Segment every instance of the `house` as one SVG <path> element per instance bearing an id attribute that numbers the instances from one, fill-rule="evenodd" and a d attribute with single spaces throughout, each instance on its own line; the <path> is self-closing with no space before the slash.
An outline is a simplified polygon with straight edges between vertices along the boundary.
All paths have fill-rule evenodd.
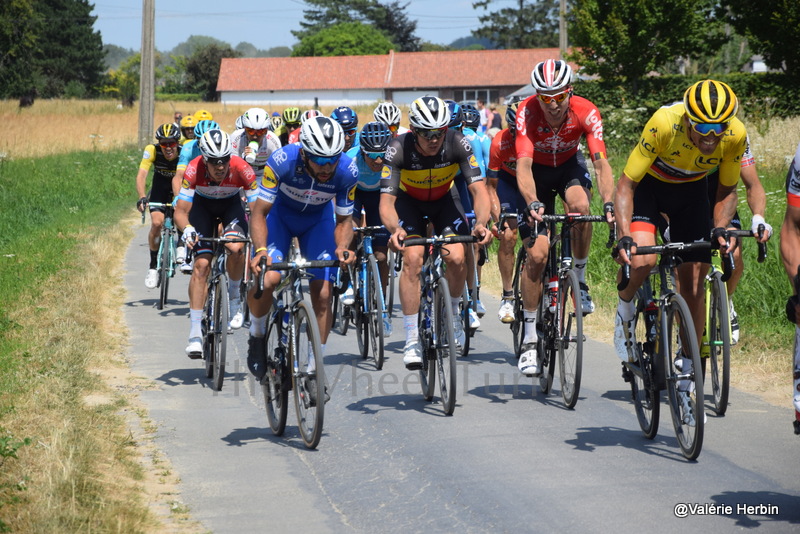
<path id="1" fill-rule="evenodd" d="M 468 50 L 440 52 L 390 52 L 384 55 L 320 57 L 248 58 L 226 58 L 222 60 L 217 88 L 222 103 L 240 106 L 261 105 L 337 106 L 341 105 L 356 106 L 391 100 L 398 104 L 409 104 L 417 97 L 427 94 L 458 101 L 480 99 L 501 104 L 507 95 L 530 83 L 530 72 L 537 62 L 560 57 L 558 48 L 512 50 Z"/>

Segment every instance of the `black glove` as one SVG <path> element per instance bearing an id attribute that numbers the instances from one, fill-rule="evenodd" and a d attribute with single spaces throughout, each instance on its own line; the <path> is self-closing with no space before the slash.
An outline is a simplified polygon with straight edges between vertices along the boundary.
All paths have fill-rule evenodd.
<path id="1" fill-rule="evenodd" d="M 718 249 L 720 247 L 719 242 L 719 238 L 723 238 L 727 243 L 728 239 L 728 233 L 726 229 L 721 227 L 716 227 L 712 229 L 711 236 L 711 244 L 712 248 Z"/>
<path id="2" fill-rule="evenodd" d="M 527 209 L 528 209 L 530 213 L 538 213 L 541 208 L 542 210 L 545 206 L 543 202 L 538 201 L 533 201 L 528 205 Z M 530 219 L 530 214 L 529 217 Z"/>
<path id="3" fill-rule="evenodd" d="M 609 213 L 613 215 L 614 215 L 614 203 L 612 202 L 605 202 L 603 206 L 603 210 L 604 214 L 608 214 Z"/>
<path id="4" fill-rule="evenodd" d="M 616 245 L 612 250 L 612 257 L 614 258 L 618 257 L 620 250 L 624 249 L 629 252 L 632 247 L 637 245 L 630 236 L 625 236 L 620 238 Z"/>
<path id="5" fill-rule="evenodd" d="M 147 197 L 142 197 L 137 201 L 136 206 L 139 211 L 143 211 L 144 207 L 147 203 Z"/>

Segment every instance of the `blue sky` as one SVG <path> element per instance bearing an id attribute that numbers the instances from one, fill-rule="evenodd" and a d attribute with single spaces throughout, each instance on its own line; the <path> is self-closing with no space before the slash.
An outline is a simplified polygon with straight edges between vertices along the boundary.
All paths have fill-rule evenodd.
<path id="1" fill-rule="evenodd" d="M 251 0 L 251 9 L 246 9 L 247 2 L 237 1 L 230 4 L 216 0 L 156 0 L 156 48 L 163 51 L 170 50 L 192 35 L 207 35 L 229 43 L 234 46 L 243 41 L 249 42 L 261 50 L 279 46 L 290 46 L 297 43 L 290 30 L 300 29 L 299 23 L 306 5 L 302 0 Z M 408 17 L 418 21 L 416 34 L 424 40 L 440 44 L 448 44 L 456 39 L 470 35 L 470 31 L 479 27 L 478 17 L 485 11 L 472 9 L 472 0 L 405 0 L 410 3 L 406 10 Z M 126 48 L 139 49 L 141 42 L 142 1 L 133 0 L 95 0 L 92 14 L 98 17 L 94 29 L 101 32 L 104 44 L 113 44 Z M 495 0 L 492 11 L 517 4 L 516 0 Z M 234 9 L 226 10 L 229 5 Z"/>

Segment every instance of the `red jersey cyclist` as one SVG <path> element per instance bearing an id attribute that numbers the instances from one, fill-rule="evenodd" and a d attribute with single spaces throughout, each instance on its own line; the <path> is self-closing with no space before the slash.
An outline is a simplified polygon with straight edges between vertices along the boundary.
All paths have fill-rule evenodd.
<path id="1" fill-rule="evenodd" d="M 591 177 L 579 147 L 580 139 L 585 137 L 596 174 L 598 187 L 609 222 L 613 221 L 613 205 L 611 201 L 614 186 L 612 169 L 606 157 L 601 114 L 591 101 L 573 94 L 571 83 L 572 69 L 565 61 L 547 60 L 536 65 L 531 74 L 531 83 L 537 93 L 518 104 L 515 145 L 516 153 L 517 185 L 527 207 L 527 216 L 535 223 L 541 222 L 541 216 L 546 210 L 551 213 L 555 208 L 555 194 L 560 195 L 570 213 L 588 214 L 591 196 Z M 538 338 L 535 327 L 537 306 L 542 292 L 541 276 L 545 266 L 549 250 L 546 225 L 536 225 L 535 242 L 528 250 L 528 267 L 521 282 L 524 310 L 524 334 L 522 352 L 518 366 L 523 375 L 532 376 L 539 374 L 535 350 Z M 573 228 L 573 266 L 580 281 L 581 305 L 584 315 L 595 310 L 584 278 L 591 239 L 591 225 L 586 223 Z"/>

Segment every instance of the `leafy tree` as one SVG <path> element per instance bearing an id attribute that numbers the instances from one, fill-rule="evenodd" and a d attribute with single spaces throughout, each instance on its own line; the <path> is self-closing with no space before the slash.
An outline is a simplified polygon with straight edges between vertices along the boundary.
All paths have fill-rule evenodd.
<path id="1" fill-rule="evenodd" d="M 257 57 L 259 50 L 252 44 L 248 42 L 241 42 L 234 48 L 240 55 L 240 57 L 248 58 L 252 58 Z"/>
<path id="2" fill-rule="evenodd" d="M 579 0 L 571 12 L 574 22 L 570 29 L 571 44 L 576 47 L 570 58 L 580 64 L 586 74 L 598 74 L 604 79 L 621 81 L 628 84 L 635 94 L 638 79 L 680 57 L 695 58 L 708 55 L 726 41 L 721 24 L 713 15 L 714 0 Z"/>
<path id="3" fill-rule="evenodd" d="M 399 0 L 395 0 L 385 3 L 374 0 L 306 0 L 305 4 L 313 6 L 304 11 L 304 20 L 300 21 L 301 30 L 293 30 L 292 34 L 301 41 L 312 35 L 335 25 L 350 22 L 361 22 L 372 26 L 386 36 L 395 46 L 400 51 L 418 51 L 420 47 L 420 40 L 415 34 L 417 22 L 410 20 L 405 12 L 409 2 L 404 3 Z"/>
<path id="4" fill-rule="evenodd" d="M 435 52 L 443 51 L 450 51 L 455 49 L 451 46 L 439 44 L 426 41 L 422 41 L 420 45 L 420 51 L 427 52 L 437 51 Z"/>
<path id="5" fill-rule="evenodd" d="M 292 48 L 285 46 L 279 46 L 277 47 L 273 47 L 266 50 L 259 50 L 259 54 L 258 57 L 291 57 Z"/>
<path id="6" fill-rule="evenodd" d="M 130 107 L 139 95 L 140 77 L 141 54 L 137 52 L 122 62 L 118 69 L 113 69 L 109 71 L 107 85 L 103 88 L 103 92 L 114 96 L 120 99 L 124 105 Z"/>
<path id="7" fill-rule="evenodd" d="M 359 22 L 350 22 L 335 25 L 304 38 L 292 51 L 292 56 L 336 56 L 382 54 L 388 53 L 394 46 L 382 33 L 375 29 Z"/>
<path id="8" fill-rule="evenodd" d="M 117 69 L 125 59 L 126 60 L 137 52 L 132 49 L 126 49 L 116 45 L 111 44 L 107 44 L 103 46 L 105 57 L 104 61 L 107 69 Z"/>
<path id="9" fill-rule="evenodd" d="M 559 24 L 559 0 L 518 0 L 518 6 L 514 8 L 508 7 L 480 16 L 479 19 L 482 25 L 479 29 L 472 31 L 472 35 L 478 38 L 485 38 L 495 43 L 497 48 L 510 49 L 516 49 L 550 47 L 558 46 Z M 491 0 L 481 0 L 472 3 L 474 9 L 482 8 L 485 12 L 490 8 Z"/>
<path id="10" fill-rule="evenodd" d="M 222 58 L 233 58 L 240 57 L 239 53 L 231 48 L 228 44 L 221 46 L 217 44 L 212 44 L 199 48 L 190 56 L 186 62 L 187 85 L 190 91 L 201 94 L 205 101 L 216 101 L 217 97 L 216 87 L 218 80 L 221 62 Z"/>
<path id="11" fill-rule="evenodd" d="M 450 43 L 450 47 L 457 50 L 460 49 L 495 49 L 495 43 L 489 39 L 485 38 L 477 38 L 473 36 L 465 37 L 457 39 Z"/>
<path id="12" fill-rule="evenodd" d="M 728 11 L 725 17 L 738 32 L 747 37 L 753 50 L 763 56 L 766 64 L 772 68 L 785 70 L 791 77 L 800 78 L 800 19 L 800 3 L 796 0 L 772 0 L 768 2 L 756 2 L 741 0 L 723 0 L 722 7 Z"/>
<path id="13" fill-rule="evenodd" d="M 187 91 L 187 71 L 186 67 L 188 59 L 184 56 L 171 56 L 171 61 L 161 66 L 158 66 L 159 62 L 157 58 L 156 65 L 157 65 L 155 75 L 156 81 L 156 85 L 160 86 L 160 90 L 165 93 L 181 93 Z M 157 57 L 161 54 L 157 54 Z"/>
<path id="14" fill-rule="evenodd" d="M 230 48 L 230 44 L 209 36 L 196 35 L 192 35 L 185 41 L 180 43 L 169 52 L 169 55 L 174 56 L 183 56 L 190 57 L 197 51 L 212 45 L 216 45 L 221 48 Z"/>
<path id="15" fill-rule="evenodd" d="M 30 92 L 35 87 L 33 76 L 32 63 L 41 30 L 42 20 L 36 17 L 35 0 L 7 0 L 0 3 L 0 98 L 18 97 Z"/>

